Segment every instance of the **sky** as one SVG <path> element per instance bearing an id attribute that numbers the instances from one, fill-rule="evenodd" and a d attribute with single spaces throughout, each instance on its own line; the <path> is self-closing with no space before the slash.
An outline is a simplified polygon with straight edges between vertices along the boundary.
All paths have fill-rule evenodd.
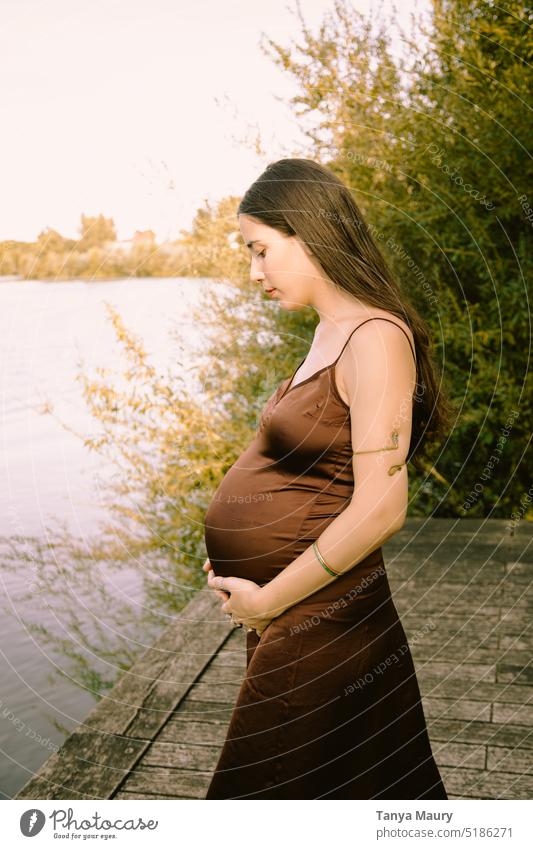
<path id="1" fill-rule="evenodd" d="M 261 32 L 288 47 L 301 31 L 293 0 L 43 0 L 2 0 L 0 31 L 0 78 L 4 82 L 0 106 L 0 124 L 2 128 L 0 239 L 33 240 L 48 226 L 71 238 L 78 237 L 81 214 L 113 217 L 119 239 L 131 238 L 135 230 L 152 229 L 160 240 L 176 238 L 181 228 L 189 227 L 195 212 L 207 199 L 212 203 L 229 194 L 241 196 L 269 162 L 284 156 L 305 155 L 306 140 L 288 102 L 297 89 L 291 75 L 280 70 L 259 47 Z M 314 33 L 333 4 L 333 0 L 301 0 L 302 17 Z M 352 0 L 352 6 L 363 13 L 390 16 L 390 0 Z M 423 12 L 430 0 L 402 0 L 399 21 L 409 31 L 410 12 Z M 257 156 L 251 143 L 258 132 L 267 157 Z"/>

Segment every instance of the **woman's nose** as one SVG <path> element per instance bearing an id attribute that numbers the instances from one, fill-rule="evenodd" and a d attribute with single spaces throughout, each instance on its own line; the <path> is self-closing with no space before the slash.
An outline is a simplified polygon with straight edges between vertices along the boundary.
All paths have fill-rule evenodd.
<path id="1" fill-rule="evenodd" d="M 255 261 L 256 260 L 252 260 L 250 268 L 250 278 L 251 282 L 261 282 L 264 278 L 264 274 Z"/>

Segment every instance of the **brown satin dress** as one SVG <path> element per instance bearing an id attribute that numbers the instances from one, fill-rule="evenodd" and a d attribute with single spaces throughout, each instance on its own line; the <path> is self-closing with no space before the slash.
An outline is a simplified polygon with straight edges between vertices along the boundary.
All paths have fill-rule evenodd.
<path id="1" fill-rule="evenodd" d="M 259 638 L 255 632 L 247 632 L 247 669 L 229 724 L 228 731 L 206 799 L 448 799 L 432 752 L 411 653 L 392 598 L 380 547 L 341 576 L 274 619 Z M 340 397 L 335 382 L 334 369 L 351 336 L 366 320 L 353 329 L 336 361 L 291 387 L 293 375 L 281 383 L 264 407 L 256 436 L 223 478 L 205 515 L 205 544 L 215 575 L 243 577 L 263 586 L 311 545 L 350 501 L 354 487 L 349 406 Z"/>

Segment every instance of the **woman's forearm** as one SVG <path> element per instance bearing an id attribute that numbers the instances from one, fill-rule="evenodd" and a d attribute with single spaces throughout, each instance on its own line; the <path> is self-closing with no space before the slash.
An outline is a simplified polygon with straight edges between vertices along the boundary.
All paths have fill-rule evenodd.
<path id="1" fill-rule="evenodd" d="M 371 515 L 362 504 L 353 502 L 330 523 L 317 540 L 320 553 L 327 564 L 337 572 L 343 573 L 349 570 L 382 544 L 399 529 L 396 516 L 378 509 Z M 318 561 L 312 546 L 310 546 L 272 580 L 262 587 L 259 593 L 259 605 L 261 613 L 274 617 L 278 616 L 287 609 L 337 579 L 329 574 Z"/>

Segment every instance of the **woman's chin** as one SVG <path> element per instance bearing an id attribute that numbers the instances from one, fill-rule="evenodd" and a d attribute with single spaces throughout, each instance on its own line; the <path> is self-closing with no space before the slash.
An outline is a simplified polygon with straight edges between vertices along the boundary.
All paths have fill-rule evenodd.
<path id="1" fill-rule="evenodd" d="M 282 296 L 278 296 L 277 300 L 284 309 L 288 311 L 299 311 L 303 309 L 304 305 L 299 302 L 293 301 L 286 299 Z"/>
<path id="2" fill-rule="evenodd" d="M 299 302 L 290 300 L 290 298 L 277 290 L 276 289 L 274 294 L 271 299 L 277 302 L 285 309 L 291 311 L 302 309 L 302 306 Z"/>

